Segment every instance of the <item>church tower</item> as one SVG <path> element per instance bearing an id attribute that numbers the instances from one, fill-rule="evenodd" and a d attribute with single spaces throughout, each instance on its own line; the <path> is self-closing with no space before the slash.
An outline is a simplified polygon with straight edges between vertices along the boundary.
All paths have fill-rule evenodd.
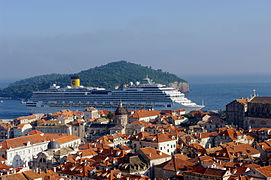
<path id="1" fill-rule="evenodd" d="M 122 106 L 124 105 L 122 103 L 121 101 L 115 112 L 114 124 L 117 126 L 124 128 L 126 128 L 128 121 L 128 112 L 126 108 Z"/>

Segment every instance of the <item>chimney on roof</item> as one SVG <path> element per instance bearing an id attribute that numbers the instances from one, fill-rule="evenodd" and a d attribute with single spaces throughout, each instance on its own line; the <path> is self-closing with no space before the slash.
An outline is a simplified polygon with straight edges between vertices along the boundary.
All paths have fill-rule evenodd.
<path id="1" fill-rule="evenodd" d="M 151 153 L 149 153 L 149 157 L 151 157 Z"/>
<path id="2" fill-rule="evenodd" d="M 161 157 L 162 153 L 160 150 L 158 153 Z"/>

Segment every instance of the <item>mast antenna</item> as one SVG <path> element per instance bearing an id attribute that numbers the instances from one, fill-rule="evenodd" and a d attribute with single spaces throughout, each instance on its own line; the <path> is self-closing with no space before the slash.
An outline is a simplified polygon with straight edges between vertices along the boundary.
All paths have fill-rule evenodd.
<path id="1" fill-rule="evenodd" d="M 254 97 L 258 96 L 256 95 L 256 91 L 257 90 L 253 89 L 253 97 Z"/>

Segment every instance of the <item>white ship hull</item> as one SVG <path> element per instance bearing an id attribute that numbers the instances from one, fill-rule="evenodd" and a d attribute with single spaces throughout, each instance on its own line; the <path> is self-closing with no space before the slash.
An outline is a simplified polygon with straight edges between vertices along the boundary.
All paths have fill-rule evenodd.
<path id="1" fill-rule="evenodd" d="M 194 106 L 185 106 L 181 104 L 177 103 L 173 103 L 172 105 L 171 103 L 171 107 L 166 107 L 166 105 L 163 107 L 155 107 L 155 105 L 148 106 L 148 107 L 144 105 L 141 107 L 136 106 L 132 107 L 131 106 L 127 104 L 125 107 L 129 110 L 148 109 L 154 109 L 159 111 L 166 110 L 176 110 L 183 109 L 188 113 L 192 111 L 196 111 L 201 109 L 205 106 L 198 105 Z M 47 105 L 43 105 L 41 108 L 41 106 L 31 107 L 27 107 L 30 113 L 34 114 L 37 113 L 53 113 L 58 112 L 65 109 L 69 109 L 73 111 L 84 111 L 85 108 L 89 106 L 79 106 L 75 107 L 73 106 L 69 106 L 51 107 Z M 107 107 L 103 105 L 104 106 L 94 106 L 96 105 L 92 106 L 100 110 L 104 110 L 115 111 L 116 107 L 113 106 Z"/>

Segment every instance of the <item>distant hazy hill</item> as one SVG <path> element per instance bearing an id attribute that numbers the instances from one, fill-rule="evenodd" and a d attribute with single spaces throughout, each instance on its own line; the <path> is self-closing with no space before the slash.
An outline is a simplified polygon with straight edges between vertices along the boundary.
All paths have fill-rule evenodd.
<path id="1" fill-rule="evenodd" d="M 93 68 L 77 73 L 81 80 L 81 85 L 85 86 L 89 86 L 109 88 L 113 88 L 118 85 L 125 83 L 140 81 L 141 82 L 148 75 L 151 79 L 157 83 L 168 84 L 176 82 L 180 83 L 186 82 L 185 80 L 181 79 L 175 75 L 163 71 L 159 69 L 155 70 L 150 67 L 146 67 L 138 64 L 131 63 L 124 61 L 117 61 L 119 62 L 114 62 L 101 66 Z M 6 88 L 0 91 L 0 96 L 6 96 L 16 98 L 29 98 L 33 91 L 41 90 L 49 88 L 53 83 L 55 83 L 61 86 L 65 86 L 69 85 L 71 75 L 67 74 L 51 74 L 38 76 L 18 81 L 10 85 Z"/>
<path id="2" fill-rule="evenodd" d="M 0 89 L 3 88 L 9 87 L 8 86 L 9 84 L 15 81 L 13 80 L 0 80 Z"/>

